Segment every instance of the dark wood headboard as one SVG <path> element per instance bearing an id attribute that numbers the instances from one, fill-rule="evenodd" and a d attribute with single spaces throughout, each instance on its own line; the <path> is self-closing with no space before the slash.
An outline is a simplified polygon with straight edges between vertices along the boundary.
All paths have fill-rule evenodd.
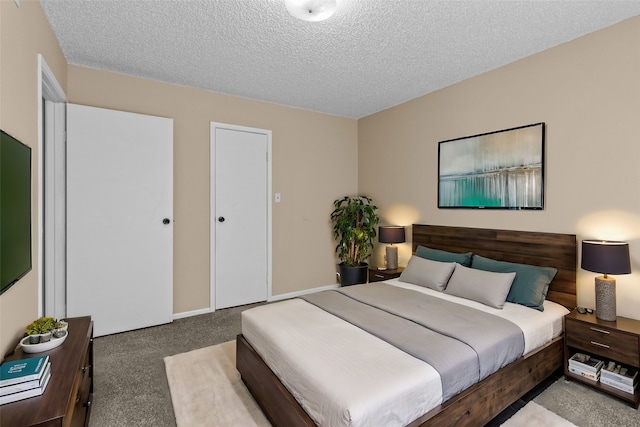
<path id="1" fill-rule="evenodd" d="M 573 310 L 577 304 L 576 291 L 577 245 L 575 235 L 551 233 L 441 226 L 414 224 L 412 235 L 412 250 L 414 254 L 418 245 L 426 246 L 431 248 L 460 253 L 469 252 L 497 260 L 555 268 L 559 271 L 551 284 L 546 298 Z"/>

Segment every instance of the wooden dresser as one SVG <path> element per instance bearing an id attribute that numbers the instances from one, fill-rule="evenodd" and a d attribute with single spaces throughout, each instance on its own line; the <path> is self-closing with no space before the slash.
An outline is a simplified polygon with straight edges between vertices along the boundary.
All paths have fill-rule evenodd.
<path id="1" fill-rule="evenodd" d="M 90 317 L 66 318 L 69 324 L 68 331 L 69 335 L 62 345 L 54 349 L 44 352 L 32 354 L 25 354 L 21 347 L 5 360 L 13 360 L 48 354 L 50 358 L 51 368 L 51 378 L 42 396 L 34 397 L 0 406 L 0 425 L 5 426 L 15 426 L 66 427 L 87 426 L 89 421 L 93 389 L 93 323 Z"/>

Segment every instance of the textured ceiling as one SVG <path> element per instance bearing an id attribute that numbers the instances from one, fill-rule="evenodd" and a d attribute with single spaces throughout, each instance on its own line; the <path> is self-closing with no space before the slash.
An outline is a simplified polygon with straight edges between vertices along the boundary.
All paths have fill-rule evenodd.
<path id="1" fill-rule="evenodd" d="M 338 11 L 324 22 L 305 22 L 289 16 L 283 0 L 41 0 L 42 5 L 69 63 L 341 116 L 361 118 L 623 20 L 640 14 L 640 1 L 559 1 L 472 0 L 452 1 L 408 0 L 338 0 Z"/>

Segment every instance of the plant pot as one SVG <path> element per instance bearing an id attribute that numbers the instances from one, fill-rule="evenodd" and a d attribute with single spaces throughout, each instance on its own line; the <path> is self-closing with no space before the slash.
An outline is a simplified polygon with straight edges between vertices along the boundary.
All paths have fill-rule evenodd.
<path id="1" fill-rule="evenodd" d="M 367 283 L 368 275 L 368 263 L 361 263 L 359 266 L 351 267 L 344 266 L 343 263 L 339 263 L 340 285 L 343 286 L 347 286 L 357 284 L 362 284 Z"/>
<path id="2" fill-rule="evenodd" d="M 48 342 L 50 341 L 52 336 L 52 332 L 46 332 L 48 333 L 40 334 L 40 343 Z"/>
<path id="3" fill-rule="evenodd" d="M 33 335 L 29 335 L 29 343 L 32 344 L 38 344 L 40 341 L 40 334 L 31 334 Z"/>
<path id="4" fill-rule="evenodd" d="M 60 320 L 57 323 L 57 325 L 61 325 L 61 326 L 53 330 L 53 337 L 55 338 L 59 338 L 65 335 L 66 332 L 68 328 L 68 324 L 66 321 Z"/>

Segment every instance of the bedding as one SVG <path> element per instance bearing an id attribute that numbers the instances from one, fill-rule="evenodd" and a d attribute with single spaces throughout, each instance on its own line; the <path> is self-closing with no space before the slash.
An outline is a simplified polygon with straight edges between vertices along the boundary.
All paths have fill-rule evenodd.
<path id="1" fill-rule="evenodd" d="M 407 265 L 401 274 L 399 279 L 404 282 L 407 282 L 441 291 L 445 289 L 448 281 L 455 267 L 456 263 L 450 262 L 439 262 L 416 256 L 412 256 Z"/>
<path id="2" fill-rule="evenodd" d="M 439 349 L 447 339 L 435 336 L 432 330 L 417 332 L 417 323 L 447 324 L 446 312 L 458 319 L 466 317 L 468 310 L 452 311 L 449 304 L 455 304 L 482 313 L 481 318 L 489 314 L 504 319 L 511 330 L 516 325 L 522 342 L 515 357 L 533 350 L 561 332 L 562 316 L 569 311 L 546 300 L 544 313 L 519 305 L 506 302 L 501 311 L 473 301 L 395 280 L 351 287 L 310 299 L 338 299 L 343 306 L 341 316 L 361 317 L 361 327 L 347 322 L 309 302 L 296 299 L 245 310 L 242 315 L 242 334 L 315 422 L 320 425 L 406 425 L 439 404 L 456 390 L 456 382 L 465 375 L 448 375 L 456 369 L 445 366 L 441 375 L 435 367 L 443 365 L 439 359 L 450 358 L 444 352 L 425 356 L 427 363 L 410 354 L 423 352 L 415 340 L 403 344 L 405 351 L 374 335 L 385 329 L 394 329 L 407 336 L 419 335 L 419 340 Z M 374 301 L 384 309 L 377 322 L 369 322 Z M 422 306 L 436 313 L 435 320 L 424 320 L 420 311 Z M 352 308 L 358 298 L 366 307 L 357 314 Z M 407 310 L 392 295 L 402 295 L 398 298 L 411 301 Z M 408 320 L 391 314 L 395 311 L 404 313 Z M 464 344 L 451 344 L 455 353 Z M 395 287 L 405 289 L 399 293 L 389 289 Z M 461 362 L 460 373 L 466 368 L 466 362 Z M 466 348 L 462 361 L 471 353 Z M 373 296 L 362 289 L 374 289 Z M 443 389 L 443 383 L 448 387 L 453 383 L 453 389 Z M 476 376 L 488 375 L 488 371 L 483 371 Z M 365 331 L 363 327 L 371 329 L 374 334 Z M 390 341 L 399 340 L 393 336 Z"/>
<path id="3" fill-rule="evenodd" d="M 337 316 L 431 365 L 437 370 L 441 377 L 444 401 L 501 368 L 523 354 L 524 342 L 522 331 L 512 322 L 472 308 L 413 291 L 379 283 L 321 292 L 301 298 Z"/>
<path id="4" fill-rule="evenodd" d="M 551 282 L 557 273 L 557 269 L 550 267 L 541 267 L 530 265 L 493 260 L 479 255 L 474 255 L 472 261 L 471 268 L 494 272 L 515 272 L 516 275 L 506 300 L 508 301 L 524 305 L 541 311 L 544 310 L 543 304 L 545 300 L 549 286 Z"/>
<path id="5" fill-rule="evenodd" d="M 445 290 L 446 293 L 476 301 L 498 309 L 502 309 L 516 274 L 515 272 L 507 273 L 498 273 L 468 268 L 461 265 L 457 264 L 449 281 Z"/>
<path id="6" fill-rule="evenodd" d="M 415 251 L 416 256 L 440 262 L 452 262 L 460 264 L 464 266 L 469 267 L 471 264 L 473 254 L 472 252 L 462 253 L 457 253 L 431 248 L 420 245 L 418 245 Z"/>

